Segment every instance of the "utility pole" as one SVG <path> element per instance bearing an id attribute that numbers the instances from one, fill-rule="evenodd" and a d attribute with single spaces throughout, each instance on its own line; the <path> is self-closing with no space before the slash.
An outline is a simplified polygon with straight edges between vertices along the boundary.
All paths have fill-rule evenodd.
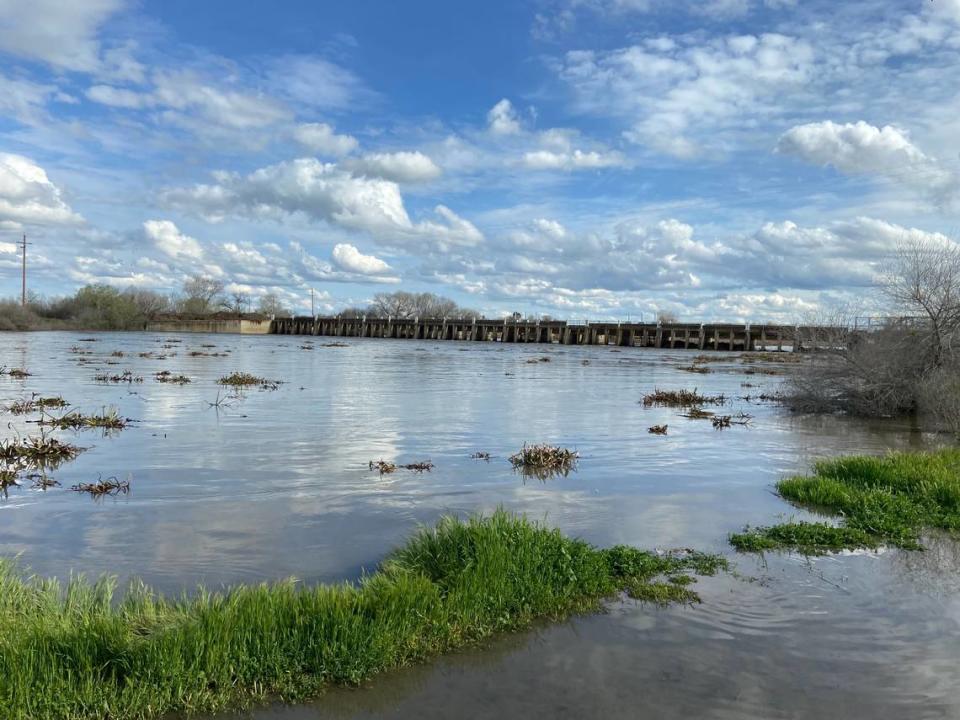
<path id="1" fill-rule="evenodd" d="M 312 287 L 310 291 L 311 295 L 311 317 L 316 317 L 315 310 L 314 290 Z"/>
<path id="2" fill-rule="evenodd" d="M 25 233 L 21 241 L 22 255 L 22 296 L 21 301 L 22 305 L 25 309 L 27 303 L 26 278 L 26 270 L 27 266 L 26 261 L 26 249 L 28 244 Z"/>

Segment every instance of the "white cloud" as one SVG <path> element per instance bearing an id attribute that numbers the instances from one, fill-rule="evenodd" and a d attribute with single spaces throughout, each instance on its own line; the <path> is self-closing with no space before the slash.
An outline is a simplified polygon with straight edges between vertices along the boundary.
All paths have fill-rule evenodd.
<path id="1" fill-rule="evenodd" d="M 389 180 L 356 176 L 331 163 L 323 163 L 314 158 L 302 158 L 265 167 L 246 175 L 234 173 L 215 173 L 216 183 L 168 191 L 163 197 L 168 203 L 198 212 L 210 220 L 220 220 L 231 214 L 263 219 L 279 220 L 288 215 L 300 214 L 310 219 L 332 223 L 346 228 L 373 233 L 378 242 L 402 243 L 430 240 L 439 248 L 455 245 L 469 246 L 481 241 L 483 237 L 477 228 L 440 204 L 434 209 L 440 221 L 429 219 L 414 223 L 407 213 L 398 185 Z"/>
<path id="2" fill-rule="evenodd" d="M 390 271 L 390 266 L 382 260 L 372 255 L 362 254 L 355 246 L 345 243 L 340 243 L 334 246 L 332 253 L 332 259 L 343 270 L 364 275 L 380 275 Z"/>
<path id="3" fill-rule="evenodd" d="M 81 222 L 82 218 L 71 210 L 61 197 L 61 190 L 50 181 L 44 169 L 26 157 L 14 154 L 0 153 L 0 221 L 19 224 L 68 224 Z"/>
<path id="4" fill-rule="evenodd" d="M 114 86 L 101 84 L 92 86 L 86 90 L 86 97 L 95 102 L 112 107 L 131 109 L 137 109 L 151 106 L 156 103 L 150 95 L 140 92 Z"/>
<path id="5" fill-rule="evenodd" d="M 610 167 L 623 166 L 626 161 L 621 153 L 614 151 L 603 152 L 591 151 L 582 151 L 578 149 L 571 152 L 555 152 L 547 150 L 530 151 L 523 155 L 522 163 L 531 169 L 544 170 L 556 169 L 561 170 L 596 169 Z"/>
<path id="6" fill-rule="evenodd" d="M 123 0 L 86 0 L 74 2 L 63 2 L 59 0 L 0 0 L 0 51 L 31 60 L 37 60 L 65 70 L 91 72 L 96 70 L 100 64 L 100 44 L 97 37 L 100 26 L 112 15 L 122 9 L 125 4 Z"/>
<path id="7" fill-rule="evenodd" d="M 294 131 L 294 136 L 297 141 L 312 151 L 320 154 L 338 157 L 351 153 L 360 145 L 354 136 L 343 134 L 336 134 L 332 126 L 325 123 L 305 123 L 297 126 Z"/>
<path id="8" fill-rule="evenodd" d="M 498 135 L 505 135 L 516 134 L 521 131 L 521 127 L 515 111 L 512 104 L 508 99 L 504 98 L 495 104 L 490 110 L 487 115 L 488 127 L 491 133 Z"/>
<path id="9" fill-rule="evenodd" d="M 358 174 L 381 178 L 401 183 L 410 183 L 427 182 L 435 179 L 441 175 L 441 170 L 430 157 L 418 151 L 412 152 L 370 153 L 343 163 L 345 167 Z"/>
<path id="10" fill-rule="evenodd" d="M 881 128 L 862 122 L 840 124 L 827 121 L 795 126 L 782 135 L 777 145 L 777 151 L 817 165 L 830 165 L 847 174 L 875 174 L 888 177 L 902 184 L 928 190 L 939 195 L 955 191 L 957 187 L 957 175 L 943 168 L 935 159 L 928 156 L 913 143 L 905 131 L 888 125 Z"/>
<path id="11" fill-rule="evenodd" d="M 181 232 L 173 222 L 168 220 L 148 220 L 143 223 L 143 228 L 146 236 L 160 252 L 172 259 L 178 260 L 182 259 L 201 260 L 204 256 L 203 248 L 197 240 Z"/>

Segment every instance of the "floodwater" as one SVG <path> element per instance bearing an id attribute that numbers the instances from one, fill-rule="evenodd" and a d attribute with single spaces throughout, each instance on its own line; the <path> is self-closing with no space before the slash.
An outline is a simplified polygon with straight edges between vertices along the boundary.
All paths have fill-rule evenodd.
<path id="1" fill-rule="evenodd" d="M 600 545 L 623 543 L 649 548 L 694 547 L 733 556 L 738 572 L 698 582 L 703 605 L 662 609 L 630 601 L 610 605 L 608 612 L 497 639 L 487 646 L 375 678 L 363 688 L 333 690 L 310 706 L 264 708 L 243 717 L 266 719 L 449 717 L 756 718 L 960 718 L 960 544 L 934 537 L 927 552 L 858 553 L 820 558 L 736 556 L 725 543 L 728 532 L 804 514 L 773 495 L 772 483 L 824 455 L 926 447 L 938 440 L 899 423 L 864 423 L 841 418 L 796 416 L 773 404 L 736 398 L 773 392 L 782 377 L 753 373 L 731 353 L 704 375 L 683 372 L 696 353 L 619 348 L 354 339 L 330 348 L 331 337 L 37 333 L 0 335 L 0 366 L 27 368 L 33 375 L 22 380 L 0 375 L 0 406 L 34 392 L 61 395 L 84 413 L 111 406 L 138 422 L 109 437 L 90 431 L 57 433 L 89 449 L 51 474 L 62 486 L 48 489 L 14 488 L 0 503 L 0 551 L 42 575 L 137 576 L 164 592 L 296 576 L 310 582 L 350 579 L 371 568 L 420 524 L 433 524 L 441 514 L 490 511 L 499 506 L 527 514 Z M 677 409 L 644 407 L 638 400 L 655 388 L 692 388 L 733 398 L 724 412 L 744 410 L 754 416 L 749 426 L 716 431 L 708 421 L 682 418 Z M 549 442 L 575 448 L 582 454 L 576 473 L 543 481 L 515 474 L 506 458 L 527 442 Z M 238 400 L 217 387 L 215 379 L 237 369 L 282 382 L 276 390 L 249 390 Z M 102 477 L 130 478 L 130 494 L 94 500 L 69 488 Z M 367 463 L 377 459 L 400 462 L 433 461 L 433 472 L 378 475 Z M 1 415 L 0 438 L 38 433 L 25 416 Z M 94 375 L 130 369 L 143 383 L 97 383 Z M 158 384 L 153 374 L 165 369 L 190 376 L 191 385 Z M 649 435 L 648 426 L 669 424 L 668 436 Z M 478 450 L 492 454 L 489 462 L 468 457 Z M 172 355 L 164 359 L 138 357 L 140 352 Z M 227 354 L 190 357 L 190 351 Z"/>

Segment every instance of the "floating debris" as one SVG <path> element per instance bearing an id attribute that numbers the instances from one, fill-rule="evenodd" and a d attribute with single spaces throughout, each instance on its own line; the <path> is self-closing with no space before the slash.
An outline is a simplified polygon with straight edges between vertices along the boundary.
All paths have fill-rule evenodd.
<path id="1" fill-rule="evenodd" d="M 429 461 L 417 462 L 398 466 L 401 468 L 417 472 L 431 471 L 435 467 L 433 463 Z"/>
<path id="2" fill-rule="evenodd" d="M 190 378 L 184 375 L 176 375 L 168 370 L 164 370 L 155 374 L 155 378 L 157 382 L 183 385 L 191 382 Z"/>
<path id="3" fill-rule="evenodd" d="M 337 342 L 331 342 L 329 343 L 323 343 L 322 347 L 334 348 L 338 348 L 349 347 L 349 344 L 345 343 Z"/>
<path id="4" fill-rule="evenodd" d="M 96 382 L 109 383 L 143 383 L 143 377 L 134 375 L 131 370 L 126 370 L 119 374 L 98 374 L 93 377 Z"/>
<path id="5" fill-rule="evenodd" d="M 648 429 L 648 433 L 652 434 L 661 435 L 667 435 L 668 425 L 663 424 L 661 425 L 655 425 L 649 428 Z"/>
<path id="6" fill-rule="evenodd" d="M 89 349 L 84 348 L 77 346 L 73 346 L 69 348 L 69 352 L 76 354 L 85 355 L 92 355 L 93 351 Z"/>
<path id="7" fill-rule="evenodd" d="M 480 452 L 471 453 L 470 458 L 473 459 L 480 459 L 484 460 L 489 461 L 491 456 L 489 452 L 478 451 Z"/>
<path id="8" fill-rule="evenodd" d="M 188 352 L 188 357 L 227 357 L 227 352 L 222 353 L 214 352 L 212 353 L 198 350 Z"/>
<path id="9" fill-rule="evenodd" d="M 557 446 L 543 444 L 539 445 L 524 445 L 521 451 L 508 458 L 514 467 L 537 475 L 544 476 L 557 473 L 566 474 L 575 467 L 579 456 L 577 452 Z"/>
<path id="10" fill-rule="evenodd" d="M 78 492 L 85 492 L 90 494 L 95 497 L 99 497 L 110 495 L 127 494 L 130 489 L 130 483 L 129 479 L 121 481 L 114 476 L 106 479 L 99 478 L 95 483 L 80 483 L 71 487 L 71 490 Z"/>
<path id="11" fill-rule="evenodd" d="M 111 357 L 119 357 L 121 358 L 125 356 L 125 352 L 118 350 L 116 350 L 110 353 Z"/>
<path id="12" fill-rule="evenodd" d="M 685 389 L 674 391 L 657 389 L 652 393 L 645 395 L 642 401 L 644 406 L 659 405 L 681 407 L 696 406 L 707 404 L 722 404 L 726 402 L 725 395 L 709 396 L 698 394 L 696 387 L 693 391 Z"/>
<path id="13" fill-rule="evenodd" d="M 79 342 L 97 342 L 98 340 L 99 339 L 93 337 L 89 337 L 87 338 L 81 338 L 80 337 Z"/>
<path id="14" fill-rule="evenodd" d="M 300 345 L 299 348 L 303 350 L 313 350 L 315 346 L 306 344 L 304 345 Z"/>
<path id="15" fill-rule="evenodd" d="M 370 470 L 377 470 L 381 475 L 393 473 L 398 469 L 404 469 L 419 472 L 430 471 L 435 467 L 433 463 L 429 461 L 398 465 L 381 459 L 377 461 L 371 461 L 368 463 Z"/>
<path id="16" fill-rule="evenodd" d="M 161 360 L 176 356 L 176 353 L 171 353 L 167 354 L 161 353 L 156 353 L 149 351 L 147 352 L 142 352 L 138 353 L 138 357 L 146 359 L 156 359 Z"/>
<path id="17" fill-rule="evenodd" d="M 708 374 L 713 371 L 711 369 L 702 365 L 693 364 L 689 366 L 681 366 L 677 368 L 681 370 L 687 372 L 701 374 Z"/>

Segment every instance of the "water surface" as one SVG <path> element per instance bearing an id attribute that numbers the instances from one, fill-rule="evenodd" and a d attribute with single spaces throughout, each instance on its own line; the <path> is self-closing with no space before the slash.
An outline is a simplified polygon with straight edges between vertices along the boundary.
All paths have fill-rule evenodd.
<path id="1" fill-rule="evenodd" d="M 0 502 L 0 555 L 15 555 L 36 573 L 136 576 L 164 591 L 295 576 L 311 582 L 356 578 L 422 523 L 431 524 L 442 514 L 506 509 L 525 513 L 600 545 L 623 543 L 652 548 L 691 547 L 728 553 L 727 533 L 803 514 L 772 494 L 772 483 L 823 455 L 925 447 L 936 440 L 900 423 L 865 423 L 842 418 L 794 416 L 775 405 L 737 398 L 773 391 L 782 377 L 751 373 L 732 353 L 705 375 L 682 372 L 695 353 L 620 348 L 348 339 L 346 347 L 329 347 L 330 339 L 274 336 L 37 333 L 0 335 L 0 366 L 27 368 L 33 375 L 21 381 L 0 375 L 0 404 L 34 393 L 58 394 L 86 413 L 112 406 L 138 422 L 110 437 L 88 432 L 58 434 L 90 449 L 52 474 L 62 486 L 44 491 L 20 487 Z M 700 581 L 701 606 L 659 609 L 631 602 L 614 604 L 608 613 L 497 640 L 490 646 L 375 679 L 368 688 L 333 691 L 312 706 L 258 710 L 256 718 L 492 717 L 933 718 L 960 716 L 954 689 L 960 681 L 960 558 L 955 542 L 937 539 L 926 553 L 882 552 L 803 560 L 794 556 L 737 557 L 738 575 Z M 694 387 L 733 398 L 724 412 L 743 410 L 755 416 L 750 426 L 716 431 L 708 421 L 683 419 L 675 409 L 644 407 L 638 400 L 655 388 Z M 526 442 L 552 442 L 580 450 L 578 471 L 543 482 L 516 474 L 506 458 Z M 218 408 L 211 404 L 227 399 L 215 380 L 236 369 L 284 382 L 274 391 L 252 390 Z M 96 501 L 68 489 L 103 475 L 131 479 L 130 495 Z M 434 462 L 431 473 L 376 474 L 368 461 Z M 26 418 L 4 415 L 0 438 L 38 431 Z M 103 384 L 93 376 L 128 369 L 145 378 L 141 384 Z M 163 368 L 192 377 L 186 386 L 158 384 L 152 376 Z M 650 435 L 648 426 L 669 424 L 668 436 Z M 468 457 L 479 450 L 492 454 L 489 462 Z M 164 359 L 138 357 L 140 352 L 172 355 Z M 190 357 L 190 351 L 227 355 Z"/>

